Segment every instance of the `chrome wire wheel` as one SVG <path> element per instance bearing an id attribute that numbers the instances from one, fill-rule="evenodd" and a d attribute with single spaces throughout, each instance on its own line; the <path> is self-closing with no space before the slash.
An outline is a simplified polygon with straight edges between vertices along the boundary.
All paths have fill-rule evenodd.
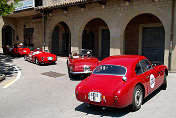
<path id="1" fill-rule="evenodd" d="M 24 60 L 27 61 L 27 55 L 24 55 Z"/>
<path id="2" fill-rule="evenodd" d="M 39 65 L 39 62 L 37 58 L 35 58 L 35 64 L 38 65 Z"/>
<path id="3" fill-rule="evenodd" d="M 141 90 L 139 89 L 137 89 L 135 95 L 135 100 L 136 106 L 138 106 L 139 107 L 142 103 L 143 96 Z"/>
<path id="4" fill-rule="evenodd" d="M 131 105 L 130 106 L 132 111 L 136 111 L 140 109 L 143 101 L 143 90 L 141 86 L 142 85 L 137 85 L 134 89 L 133 96 L 133 100 Z"/>

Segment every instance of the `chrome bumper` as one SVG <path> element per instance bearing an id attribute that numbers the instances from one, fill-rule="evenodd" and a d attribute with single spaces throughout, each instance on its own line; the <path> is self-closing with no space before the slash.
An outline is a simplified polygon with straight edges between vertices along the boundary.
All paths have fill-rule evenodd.
<path id="1" fill-rule="evenodd" d="M 71 74 L 88 74 L 92 73 L 92 71 L 88 71 L 80 72 L 76 72 L 70 71 Z"/>

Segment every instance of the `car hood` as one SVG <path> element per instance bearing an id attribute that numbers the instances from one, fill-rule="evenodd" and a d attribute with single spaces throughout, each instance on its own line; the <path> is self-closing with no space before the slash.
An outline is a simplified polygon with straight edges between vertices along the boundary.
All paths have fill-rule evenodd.
<path id="1" fill-rule="evenodd" d="M 123 85 L 122 76 L 106 75 L 96 75 L 92 74 L 90 77 L 86 78 L 82 85 L 83 87 L 81 88 L 85 90 L 82 91 L 91 92 L 89 91 L 94 91 L 102 93 L 105 95 L 105 94 L 114 93 L 114 90 L 119 86 Z"/>

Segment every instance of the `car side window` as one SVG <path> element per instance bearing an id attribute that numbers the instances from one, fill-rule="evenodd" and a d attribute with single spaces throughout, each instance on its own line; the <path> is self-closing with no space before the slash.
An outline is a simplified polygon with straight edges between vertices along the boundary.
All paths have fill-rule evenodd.
<path id="1" fill-rule="evenodd" d="M 152 65 L 150 64 L 148 60 L 144 59 L 146 60 L 142 60 L 141 63 L 141 65 L 144 71 L 145 72 L 151 69 L 152 69 Z"/>
<path id="2" fill-rule="evenodd" d="M 136 74 L 138 75 L 143 73 L 143 72 L 140 62 L 136 65 L 135 70 Z"/>

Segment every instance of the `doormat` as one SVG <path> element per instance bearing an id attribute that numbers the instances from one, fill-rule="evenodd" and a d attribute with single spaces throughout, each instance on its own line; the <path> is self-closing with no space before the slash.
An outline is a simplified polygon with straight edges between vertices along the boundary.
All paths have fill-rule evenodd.
<path id="1" fill-rule="evenodd" d="M 54 72 L 53 71 L 49 71 L 49 72 L 42 73 L 40 74 L 44 75 L 55 78 L 60 77 L 65 75 L 65 74 Z"/>

